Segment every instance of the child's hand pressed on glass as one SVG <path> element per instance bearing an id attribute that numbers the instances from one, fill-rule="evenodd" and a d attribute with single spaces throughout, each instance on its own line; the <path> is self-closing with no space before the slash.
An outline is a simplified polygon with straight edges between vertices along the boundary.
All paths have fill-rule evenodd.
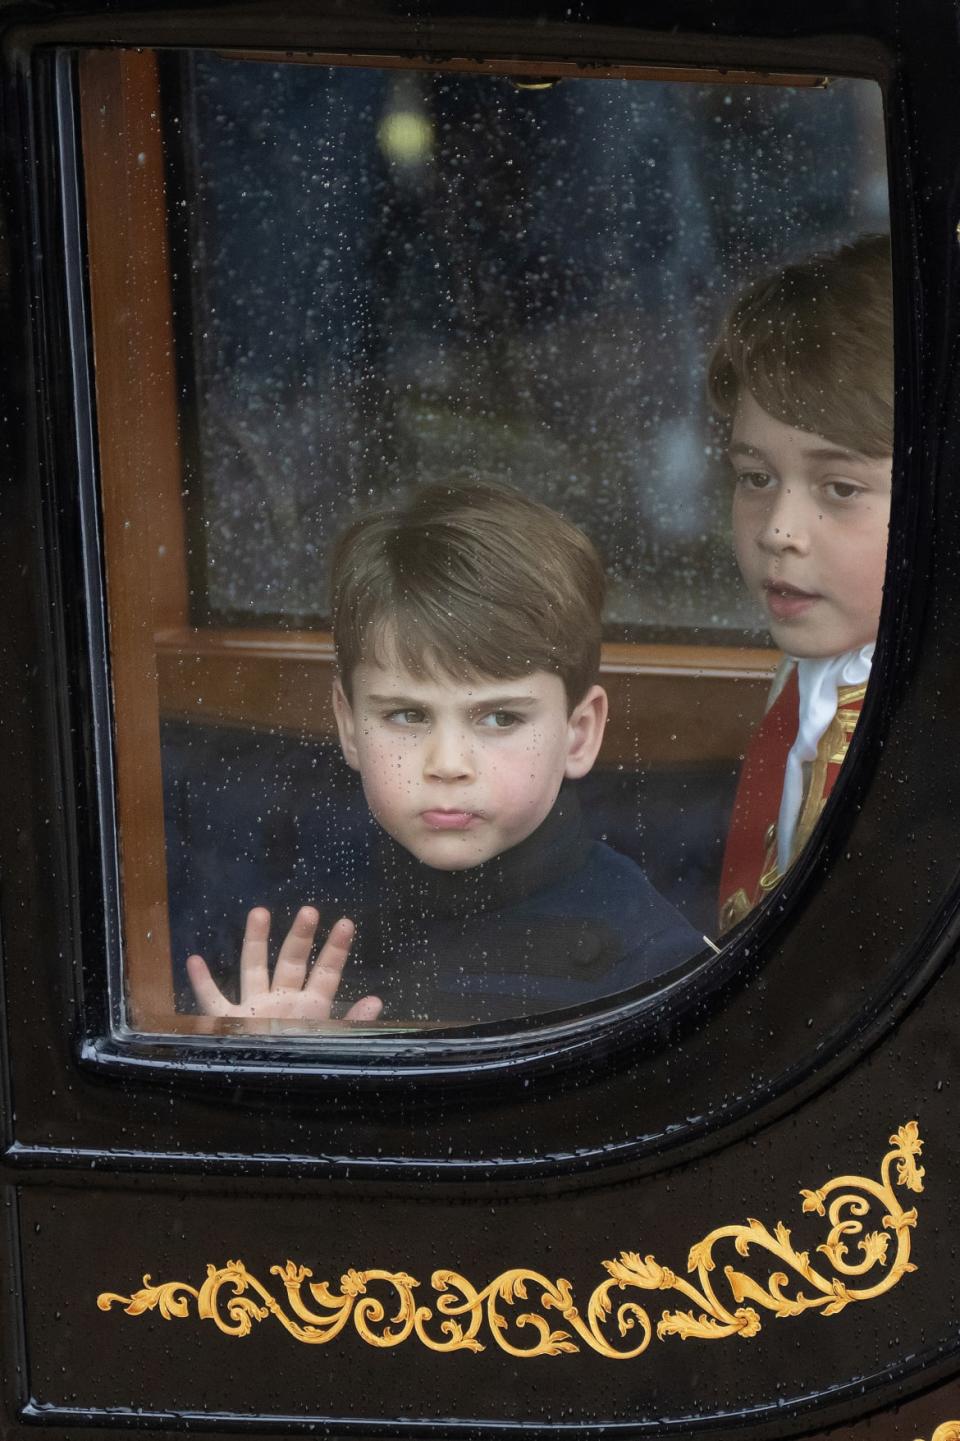
<path id="1" fill-rule="evenodd" d="M 236 1004 L 228 1000 L 215 982 L 203 957 L 194 953 L 187 960 L 188 975 L 201 1012 L 211 1016 L 328 1022 L 354 936 L 354 923 L 343 917 L 334 924 L 311 969 L 309 963 L 320 918 L 315 907 L 301 907 L 281 946 L 272 979 L 269 969 L 270 912 L 259 906 L 248 912 L 240 959 L 240 1001 Z M 354 1003 L 342 1018 L 349 1021 L 373 1021 L 381 1014 L 382 1001 L 369 995 Z"/>

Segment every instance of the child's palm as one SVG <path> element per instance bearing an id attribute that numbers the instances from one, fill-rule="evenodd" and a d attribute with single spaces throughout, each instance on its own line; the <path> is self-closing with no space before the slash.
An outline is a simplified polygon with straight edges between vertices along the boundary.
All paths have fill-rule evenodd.
<path id="1" fill-rule="evenodd" d="M 203 957 L 193 954 L 187 961 L 188 973 L 200 1011 L 209 1016 L 328 1022 L 354 936 L 354 923 L 344 918 L 335 923 L 312 968 L 308 967 L 320 917 L 313 907 L 301 907 L 281 947 L 272 980 L 269 971 L 270 913 L 259 906 L 248 913 L 240 959 L 241 991 L 239 1004 L 228 1001 L 214 980 Z M 377 997 L 364 997 L 349 1008 L 344 1020 L 371 1021 L 379 1016 L 383 1004 Z"/>

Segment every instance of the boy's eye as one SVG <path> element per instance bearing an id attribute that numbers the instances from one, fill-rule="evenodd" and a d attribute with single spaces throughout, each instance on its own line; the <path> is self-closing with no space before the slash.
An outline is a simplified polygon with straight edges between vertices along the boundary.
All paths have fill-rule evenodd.
<path id="1" fill-rule="evenodd" d="M 426 719 L 425 711 L 417 709 L 399 709 L 387 714 L 386 719 L 392 723 L 403 726 L 411 726 L 424 723 Z"/>
<path id="2" fill-rule="evenodd" d="M 737 472 L 736 476 L 737 484 L 748 492 L 761 492 L 770 488 L 775 484 L 775 477 L 766 472 L 761 471 Z"/>
<path id="3" fill-rule="evenodd" d="M 848 501 L 860 494 L 862 488 L 850 482 L 839 480 L 832 480 L 825 483 L 823 488 L 830 499 L 840 501 Z"/>
<path id="4" fill-rule="evenodd" d="M 496 711 L 487 714 L 480 718 L 480 725 L 488 728 L 507 729 L 519 724 L 520 718 L 513 713 L 502 711 Z"/>

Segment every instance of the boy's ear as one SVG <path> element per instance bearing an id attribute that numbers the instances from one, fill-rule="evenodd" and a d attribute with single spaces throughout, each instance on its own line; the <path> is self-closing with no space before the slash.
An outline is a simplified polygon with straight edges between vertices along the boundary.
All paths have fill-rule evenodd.
<path id="1" fill-rule="evenodd" d="M 582 778 L 590 771 L 596 759 L 602 740 L 608 712 L 608 699 L 605 690 L 596 684 L 585 695 L 568 717 L 568 751 L 564 775 L 570 779 Z"/>
<path id="2" fill-rule="evenodd" d="M 332 702 L 342 753 L 348 765 L 355 770 L 359 770 L 359 756 L 356 744 L 356 728 L 352 707 L 346 695 L 339 677 L 335 677 L 332 687 Z"/>

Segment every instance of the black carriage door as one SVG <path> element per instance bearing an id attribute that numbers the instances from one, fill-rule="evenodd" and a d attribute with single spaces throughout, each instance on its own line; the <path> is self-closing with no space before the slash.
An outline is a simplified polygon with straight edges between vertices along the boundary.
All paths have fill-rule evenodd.
<path id="1" fill-rule="evenodd" d="M 957 14 L 949 1 L 769 7 L 683 6 L 476 7 L 47 5 L 4 12 L 2 545 L 3 1405 L 0 1434 L 455 1435 L 836 1436 L 937 1441 L 960 1435 L 954 1253 L 959 1201 L 955 1153 L 956 600 Z"/>

